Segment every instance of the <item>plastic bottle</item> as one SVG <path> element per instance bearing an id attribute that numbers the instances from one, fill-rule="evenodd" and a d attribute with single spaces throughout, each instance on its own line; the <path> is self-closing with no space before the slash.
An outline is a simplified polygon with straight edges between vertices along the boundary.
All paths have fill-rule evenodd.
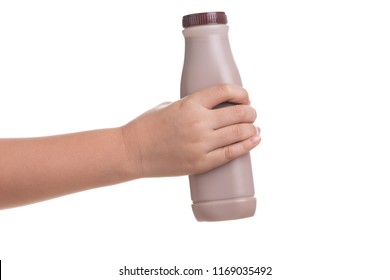
<path id="1" fill-rule="evenodd" d="M 242 86 L 241 79 L 231 51 L 228 35 L 227 17 L 224 12 L 210 12 L 187 15 L 183 17 L 183 33 L 185 40 L 185 55 L 181 83 L 181 98 L 202 89 L 223 83 L 228 83 Z M 198 221 L 217 221 L 230 220 L 250 217 L 255 214 L 256 204 L 250 155 L 248 153 L 224 165 L 202 174 L 189 175 L 193 213 Z M 226 103 L 216 107 L 232 105 Z"/>

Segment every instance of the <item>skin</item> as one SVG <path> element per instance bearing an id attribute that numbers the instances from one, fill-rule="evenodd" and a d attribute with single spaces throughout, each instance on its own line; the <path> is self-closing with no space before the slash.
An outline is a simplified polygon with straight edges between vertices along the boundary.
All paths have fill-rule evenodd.
<path id="1" fill-rule="evenodd" d="M 238 86 L 224 84 L 197 92 L 173 103 L 164 103 L 148 111 L 125 125 L 120 127 L 38 138 L 0 139 L 0 209 L 20 206 L 94 188 L 116 184 L 140 178 L 189 175 L 208 171 L 248 152 L 260 143 L 260 129 L 253 125 L 256 118 L 256 111 L 251 107 L 246 90 Z M 212 109 L 221 102 L 234 102 L 236 106 Z"/>

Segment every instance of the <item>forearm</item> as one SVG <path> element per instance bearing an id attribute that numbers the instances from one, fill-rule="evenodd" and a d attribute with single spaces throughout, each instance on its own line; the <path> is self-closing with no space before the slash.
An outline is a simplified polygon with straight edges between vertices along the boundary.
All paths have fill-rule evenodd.
<path id="1" fill-rule="evenodd" d="M 12 207 L 31 203 L 64 195 L 97 187 L 124 182 L 138 177 L 136 169 L 132 164 L 124 142 L 121 128 L 97 130 L 50 137 L 15 139 L 0 139 L 0 209 Z"/>

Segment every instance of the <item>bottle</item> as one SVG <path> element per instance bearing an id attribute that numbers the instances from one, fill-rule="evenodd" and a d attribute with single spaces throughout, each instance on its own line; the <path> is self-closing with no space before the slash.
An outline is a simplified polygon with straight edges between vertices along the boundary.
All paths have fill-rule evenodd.
<path id="1" fill-rule="evenodd" d="M 185 54 L 181 82 L 181 98 L 202 89 L 223 83 L 228 83 L 242 86 L 241 79 L 231 51 L 228 35 L 227 17 L 224 12 L 207 12 L 187 15 L 183 17 L 183 33 L 185 40 Z M 210 171 L 200 174 L 189 176 L 193 214 L 198 221 L 218 221 L 239 219 L 254 216 L 256 208 L 256 199 L 254 195 L 254 188 L 250 154 L 246 154 Z M 224 103 L 216 107 L 231 106 L 235 104 Z"/>

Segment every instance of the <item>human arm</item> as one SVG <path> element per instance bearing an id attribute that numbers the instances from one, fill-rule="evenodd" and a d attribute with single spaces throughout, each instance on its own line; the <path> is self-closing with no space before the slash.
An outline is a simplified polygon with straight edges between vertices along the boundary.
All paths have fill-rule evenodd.
<path id="1" fill-rule="evenodd" d="M 249 151 L 261 141 L 257 130 L 253 123 L 256 118 L 256 111 L 249 106 L 249 100 L 246 91 L 240 87 L 229 85 L 222 85 L 200 91 L 173 103 L 161 105 L 147 112 L 121 127 L 54 136 L 34 138 L 12 139 L 0 139 L 0 209 L 23 205 L 72 193 L 146 177 L 175 176 L 200 173 L 218 166 Z M 233 102 L 241 105 L 212 110 L 213 107 L 225 101 Z"/>
<path id="2" fill-rule="evenodd" d="M 121 130 L 117 128 L 99 130 L 47 137 L 14 139 L 0 139 L 0 209 L 18 206 L 93 188 L 122 182 L 130 179 L 134 176 L 131 172 L 130 164 L 127 159 Z"/>

